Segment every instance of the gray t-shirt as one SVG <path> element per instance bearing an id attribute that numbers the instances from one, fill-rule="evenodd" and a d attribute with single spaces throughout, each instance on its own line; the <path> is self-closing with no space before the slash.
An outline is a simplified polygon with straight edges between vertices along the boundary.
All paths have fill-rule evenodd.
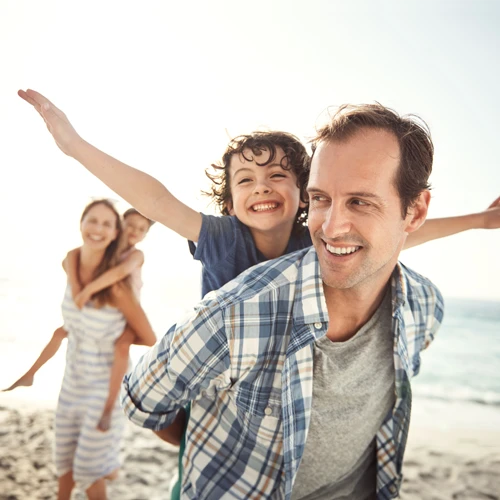
<path id="1" fill-rule="evenodd" d="M 350 499 L 363 500 L 374 499 L 376 492 L 376 461 L 375 436 L 385 418 L 394 405 L 395 397 L 393 351 L 394 340 L 392 331 L 391 304 L 390 294 L 386 293 L 383 301 L 370 320 L 350 339 L 344 342 L 332 342 L 326 336 L 314 343 L 313 393 L 311 419 L 303 457 L 297 475 L 292 494 L 292 500 L 345 500 Z"/>

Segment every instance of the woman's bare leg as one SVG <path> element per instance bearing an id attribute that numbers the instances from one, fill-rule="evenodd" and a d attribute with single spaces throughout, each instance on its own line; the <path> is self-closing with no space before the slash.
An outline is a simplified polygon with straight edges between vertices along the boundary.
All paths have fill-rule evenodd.
<path id="1" fill-rule="evenodd" d="M 33 385 L 34 377 L 38 370 L 49 360 L 56 354 L 60 347 L 63 339 L 67 337 L 67 332 L 61 327 L 60 327 L 54 331 L 51 339 L 42 351 L 40 355 L 30 369 L 21 377 L 8 388 L 3 390 L 2 392 L 10 391 L 21 386 L 29 386 Z"/>
<path id="2" fill-rule="evenodd" d="M 107 500 L 106 487 L 106 483 L 103 477 L 92 484 L 86 491 L 87 496 L 89 500 Z"/>
<path id="3" fill-rule="evenodd" d="M 74 481 L 72 471 L 71 471 L 58 478 L 58 489 L 57 500 L 70 500 L 71 494 L 75 484 Z"/>
<path id="4" fill-rule="evenodd" d="M 120 391 L 121 385 L 128 368 L 129 354 L 130 347 L 134 341 L 135 337 L 135 332 L 127 325 L 122 334 L 115 343 L 114 358 L 110 378 L 108 395 L 101 418 L 98 423 L 97 428 L 103 432 L 109 430 L 113 410 Z"/>

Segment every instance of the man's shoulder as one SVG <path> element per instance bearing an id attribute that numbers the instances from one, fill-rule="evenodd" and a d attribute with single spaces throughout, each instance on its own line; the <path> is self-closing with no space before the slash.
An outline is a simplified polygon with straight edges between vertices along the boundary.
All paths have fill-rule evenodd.
<path id="1" fill-rule="evenodd" d="M 403 293 L 405 293 L 407 301 L 411 306 L 417 303 L 421 304 L 421 303 L 430 301 L 442 303 L 443 299 L 441 293 L 436 285 L 431 280 L 417 272 L 407 267 L 403 264 L 399 262 L 400 273 L 401 271 L 402 287 Z"/>
<path id="2" fill-rule="evenodd" d="M 306 248 L 291 253 L 275 259 L 258 264 L 248 269 L 216 291 L 210 293 L 204 298 L 215 298 L 221 306 L 227 306 L 271 294 L 281 289 L 290 287 L 295 285 L 299 277 L 300 270 L 305 266 L 314 261 L 314 256 L 311 255 L 314 250 L 310 248 Z"/>
<path id="3" fill-rule="evenodd" d="M 427 347 L 434 337 L 442 322 L 444 311 L 444 301 L 441 293 L 436 285 L 426 277 L 407 267 L 400 263 L 398 267 L 400 274 L 400 281 L 397 287 L 396 299 L 402 305 L 404 320 L 408 338 L 412 338 L 422 344 L 419 349 Z"/>

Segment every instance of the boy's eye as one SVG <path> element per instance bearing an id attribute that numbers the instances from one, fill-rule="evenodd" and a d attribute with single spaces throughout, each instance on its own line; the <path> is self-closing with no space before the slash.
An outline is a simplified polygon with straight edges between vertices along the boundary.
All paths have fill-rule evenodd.
<path id="1" fill-rule="evenodd" d="M 271 178 L 277 178 L 275 177 L 284 178 L 287 176 L 284 174 L 280 173 L 276 173 L 272 175 Z"/>
<path id="2" fill-rule="evenodd" d="M 252 180 L 248 178 L 244 178 L 242 179 L 239 181 L 238 180 L 238 184 L 247 183 L 245 182 L 249 182 Z"/>

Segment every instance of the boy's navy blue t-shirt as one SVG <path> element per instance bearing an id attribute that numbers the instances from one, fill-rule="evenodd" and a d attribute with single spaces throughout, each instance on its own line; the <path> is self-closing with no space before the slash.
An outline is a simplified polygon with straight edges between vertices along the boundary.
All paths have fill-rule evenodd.
<path id="1" fill-rule="evenodd" d="M 267 260 L 256 247 L 249 228 L 238 220 L 235 216 L 215 216 L 202 214 L 202 225 L 197 245 L 191 241 L 188 242 L 191 253 L 195 259 L 201 261 L 203 266 L 202 273 L 202 295 L 218 289 L 250 267 Z M 313 245 L 307 228 L 299 235 L 291 235 L 286 251 L 287 254 Z"/>

